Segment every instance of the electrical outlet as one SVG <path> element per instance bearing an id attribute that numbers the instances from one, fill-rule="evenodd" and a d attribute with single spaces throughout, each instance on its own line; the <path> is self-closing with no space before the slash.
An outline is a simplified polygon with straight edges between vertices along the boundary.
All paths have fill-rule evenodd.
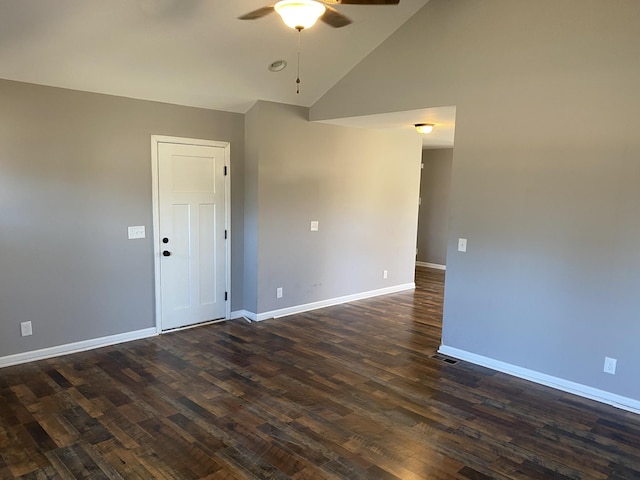
<path id="1" fill-rule="evenodd" d="M 283 287 L 278 287 L 276 293 L 276 298 L 282 298 L 283 296 Z"/>
<path id="2" fill-rule="evenodd" d="M 28 322 L 24 322 L 20 323 L 21 333 L 22 336 L 28 336 L 32 335 L 32 325 L 31 321 L 26 321 Z"/>
<path id="3" fill-rule="evenodd" d="M 383 272 L 383 279 L 387 279 L 388 277 L 388 272 L 389 271 L 385 270 Z"/>
<path id="4" fill-rule="evenodd" d="M 319 221 L 315 220 L 317 221 L 311 221 L 310 226 L 310 231 L 318 231 L 319 229 Z"/>
<path id="5" fill-rule="evenodd" d="M 604 366 L 603 372 L 615 375 L 616 370 L 617 360 L 613 358 L 607 357 L 605 357 Z"/>
<path id="6" fill-rule="evenodd" d="M 461 252 L 466 252 L 467 248 L 467 239 L 465 238 L 459 238 L 458 241 L 458 251 Z"/>

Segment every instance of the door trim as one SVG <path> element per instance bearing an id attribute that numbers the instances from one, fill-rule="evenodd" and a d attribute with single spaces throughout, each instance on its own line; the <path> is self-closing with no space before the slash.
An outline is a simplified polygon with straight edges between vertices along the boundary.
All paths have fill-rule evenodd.
<path id="1" fill-rule="evenodd" d="M 224 220 L 227 233 L 227 239 L 225 243 L 225 291 L 229 293 L 225 305 L 225 319 L 230 319 L 232 293 L 231 288 L 231 237 L 230 206 L 231 200 L 230 187 L 231 183 L 230 154 L 230 143 L 217 141 L 158 135 L 151 135 L 152 196 L 153 210 L 153 244 L 154 266 L 155 300 L 155 327 L 158 334 L 163 333 L 161 322 L 162 314 L 160 280 L 160 259 L 161 253 L 159 223 L 159 187 L 158 148 L 159 144 L 164 143 L 219 147 L 224 148 L 224 163 L 227 173 L 225 177 L 225 197 Z"/>

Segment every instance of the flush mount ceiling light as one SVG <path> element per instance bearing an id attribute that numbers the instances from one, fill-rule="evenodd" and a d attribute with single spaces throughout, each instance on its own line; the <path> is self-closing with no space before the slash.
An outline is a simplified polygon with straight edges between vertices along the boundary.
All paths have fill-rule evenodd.
<path id="1" fill-rule="evenodd" d="M 436 124 L 422 123 L 417 123 L 419 124 L 415 124 L 415 127 L 418 132 L 422 134 L 426 134 L 431 133 L 435 125 Z"/>
<path id="2" fill-rule="evenodd" d="M 285 24 L 290 27 L 299 30 L 312 27 L 316 22 L 325 12 L 326 8 L 323 4 L 313 0 L 281 0 L 275 4 L 274 9 L 282 18 Z"/>

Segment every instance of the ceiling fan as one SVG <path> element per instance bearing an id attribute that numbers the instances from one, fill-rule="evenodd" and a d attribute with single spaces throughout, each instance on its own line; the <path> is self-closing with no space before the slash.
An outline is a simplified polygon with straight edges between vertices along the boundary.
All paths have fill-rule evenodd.
<path id="1" fill-rule="evenodd" d="M 330 5 L 398 5 L 400 0 L 281 0 L 275 4 L 262 7 L 238 17 L 241 20 L 253 20 L 258 19 L 270 14 L 274 11 L 281 15 L 284 22 L 292 28 L 300 30 L 311 27 L 318 18 L 325 23 L 335 28 L 340 28 L 348 25 L 352 23 L 350 19 Z"/>

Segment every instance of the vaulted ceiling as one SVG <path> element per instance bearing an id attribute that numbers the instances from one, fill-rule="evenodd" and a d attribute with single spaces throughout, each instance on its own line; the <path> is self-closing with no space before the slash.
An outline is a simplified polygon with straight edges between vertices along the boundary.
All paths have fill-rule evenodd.
<path id="1" fill-rule="evenodd" d="M 335 7 L 353 20 L 353 24 L 337 30 L 321 22 L 301 34 L 301 93 L 296 95 L 297 32 L 285 26 L 275 13 L 259 20 L 243 21 L 236 19 L 242 14 L 268 4 L 268 0 L 8 0 L 0 3 L 0 78 L 52 86 L 235 112 L 245 112 L 259 99 L 310 107 L 342 77 L 422 7 L 428 0 L 401 0 L 397 6 L 366 6 L 340 5 Z M 276 74 L 268 71 L 269 64 L 280 59 L 288 61 L 288 68 Z"/>

